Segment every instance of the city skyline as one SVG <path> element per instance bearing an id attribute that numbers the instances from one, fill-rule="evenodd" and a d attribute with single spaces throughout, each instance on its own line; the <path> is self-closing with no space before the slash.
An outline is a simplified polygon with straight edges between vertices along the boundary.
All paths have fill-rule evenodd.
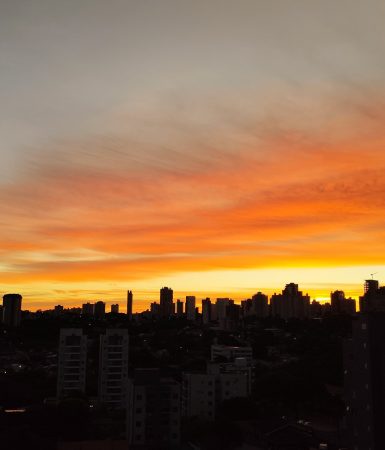
<path id="1" fill-rule="evenodd" d="M 274 301 L 274 297 L 278 296 L 289 286 L 295 285 L 310 301 L 314 300 L 320 304 L 329 304 L 333 305 L 333 294 L 342 294 L 344 298 L 354 300 L 358 312 L 360 309 L 359 300 L 366 291 L 367 287 L 367 283 L 372 281 L 379 287 L 379 281 L 371 278 L 361 286 L 361 291 L 354 295 L 349 291 L 343 290 L 341 286 L 337 288 L 329 289 L 329 295 L 321 298 L 312 296 L 297 283 L 292 282 L 286 283 L 279 289 L 272 290 L 260 289 L 250 289 L 247 296 L 237 296 L 229 295 L 225 292 L 215 294 L 208 297 L 209 291 L 196 293 L 193 296 L 191 292 L 183 291 L 175 291 L 170 287 L 163 286 L 156 292 L 147 293 L 147 298 L 140 298 L 141 293 L 139 291 L 139 299 L 133 290 L 126 291 L 127 296 L 126 300 L 122 300 L 122 295 L 111 300 L 102 295 L 87 298 L 83 298 L 77 302 L 53 302 L 44 308 L 29 308 L 24 301 L 23 309 L 31 312 L 42 311 L 52 311 L 56 307 L 69 309 L 73 308 L 77 309 L 91 308 L 93 312 L 95 305 L 99 304 L 103 305 L 103 312 L 119 312 L 124 314 L 128 314 L 131 320 L 133 314 L 151 311 L 153 304 L 161 305 L 164 300 L 164 291 L 169 291 L 171 296 L 169 301 L 171 302 L 169 306 L 175 309 L 173 314 L 179 315 L 177 306 L 180 302 L 183 310 L 190 317 L 196 306 L 199 312 L 202 313 L 203 302 L 208 301 L 215 302 L 222 299 L 230 300 L 238 306 L 258 294 L 260 294 L 267 299 L 269 306 Z M 17 294 L 6 293 L 4 297 L 11 296 L 21 296 Z M 168 308 L 165 315 L 169 314 Z M 110 311 L 105 310 L 106 306 Z M 191 310 L 191 308 L 190 301 L 193 306 Z M 127 299 L 130 298 L 130 303 Z"/>
<path id="2" fill-rule="evenodd" d="M 382 1 L 308 1 L 216 0 L 181 3 L 176 0 L 157 2 L 83 1 L 74 9 L 73 2 L 51 1 L 18 2 L 6 0 L 0 4 L 1 71 L 2 75 L 0 125 L 1 140 L 0 201 L 2 206 L 0 282 L 2 295 L 8 292 L 22 292 L 25 306 L 34 310 L 65 301 L 65 306 L 95 298 L 123 302 L 127 287 L 136 292 L 136 303 L 154 299 L 159 286 L 172 285 L 177 295 L 229 296 L 239 300 L 258 289 L 270 294 L 294 280 L 313 298 L 323 299 L 339 287 L 357 299 L 363 282 L 374 272 L 379 279 L 385 271 L 384 147 L 385 76 L 383 26 L 385 7 Z"/>

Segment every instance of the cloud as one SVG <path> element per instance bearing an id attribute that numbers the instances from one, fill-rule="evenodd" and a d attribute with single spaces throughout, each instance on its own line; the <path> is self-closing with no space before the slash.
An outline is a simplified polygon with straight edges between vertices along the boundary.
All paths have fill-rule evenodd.
<path id="1" fill-rule="evenodd" d="M 0 186 L 0 201 L 2 205 L 0 252 L 3 263 L 0 279 L 3 284 L 49 282 L 106 282 L 150 279 L 164 274 L 221 269 L 378 264 L 384 263 L 385 184 L 383 173 L 385 167 L 382 128 L 385 113 L 383 97 L 371 89 L 352 91 L 342 89 L 311 92 L 310 86 L 300 98 L 297 91 L 286 91 L 285 100 L 278 100 L 280 91 L 264 99 L 265 105 L 252 108 L 257 98 L 227 99 L 192 102 L 192 111 L 178 104 L 155 112 L 145 110 L 136 117 L 120 114 L 108 133 L 53 143 L 49 150 L 41 150 L 28 163 L 24 177 Z"/>

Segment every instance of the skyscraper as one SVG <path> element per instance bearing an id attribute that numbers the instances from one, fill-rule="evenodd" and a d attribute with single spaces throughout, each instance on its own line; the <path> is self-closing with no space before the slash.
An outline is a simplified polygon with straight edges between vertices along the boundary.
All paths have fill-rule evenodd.
<path id="1" fill-rule="evenodd" d="M 128 333 L 126 329 L 107 329 L 106 334 L 100 336 L 99 378 L 99 398 L 101 402 L 111 409 L 125 409 L 127 405 L 127 400 L 126 396 L 127 392 L 128 368 Z"/>
<path id="2" fill-rule="evenodd" d="M 186 315 L 187 319 L 191 321 L 195 321 L 196 317 L 195 304 L 196 300 L 195 296 L 186 296 Z"/>
<path id="3" fill-rule="evenodd" d="M 178 317 L 182 317 L 183 315 L 183 310 L 184 306 L 182 301 L 178 299 L 176 303 L 176 313 Z"/>
<path id="4" fill-rule="evenodd" d="M 83 335 L 83 331 L 80 329 L 60 329 L 60 335 L 58 361 L 58 372 L 57 395 L 59 399 L 79 392 L 83 393 L 85 392 L 86 370 L 87 348 L 87 336 Z"/>
<path id="5" fill-rule="evenodd" d="M 130 321 L 132 318 L 133 299 L 133 294 L 131 290 L 128 290 L 127 293 L 127 316 Z"/>
<path id="6" fill-rule="evenodd" d="M 105 317 L 105 304 L 103 301 L 99 301 L 95 303 L 94 312 L 95 317 L 100 319 Z"/>
<path id="7" fill-rule="evenodd" d="M 202 318 L 203 324 L 209 324 L 211 320 L 211 302 L 210 298 L 207 298 L 202 300 Z"/>
<path id="8" fill-rule="evenodd" d="M 3 296 L 3 323 L 7 326 L 12 327 L 16 327 L 20 325 L 21 316 L 21 312 L 22 296 L 18 294 L 7 294 Z"/>
<path id="9" fill-rule="evenodd" d="M 160 316 L 163 317 L 168 317 L 172 315 L 174 311 L 173 298 L 173 291 L 172 289 L 167 287 L 163 287 L 160 291 Z"/>

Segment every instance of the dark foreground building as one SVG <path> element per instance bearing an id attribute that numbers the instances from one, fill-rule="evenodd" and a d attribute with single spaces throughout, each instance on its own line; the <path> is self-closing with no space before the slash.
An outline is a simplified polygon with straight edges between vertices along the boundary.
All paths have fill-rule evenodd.
<path id="1" fill-rule="evenodd" d="M 352 339 L 346 342 L 344 351 L 346 420 L 346 434 L 351 450 L 385 450 L 385 323 L 385 313 L 372 312 L 361 314 L 353 323 Z"/>
<path id="2" fill-rule="evenodd" d="M 22 296 L 18 294 L 7 294 L 3 296 L 3 323 L 7 326 L 12 327 L 16 327 L 20 325 L 21 316 L 21 312 Z"/>

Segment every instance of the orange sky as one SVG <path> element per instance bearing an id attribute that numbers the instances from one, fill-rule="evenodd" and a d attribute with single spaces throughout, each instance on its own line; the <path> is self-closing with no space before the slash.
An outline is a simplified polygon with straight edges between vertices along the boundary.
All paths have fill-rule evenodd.
<path id="1" fill-rule="evenodd" d="M 87 140 L 67 142 L 58 147 L 54 156 L 41 153 L 38 167 L 13 182 L 1 187 L 2 220 L 0 280 L 4 291 L 15 289 L 25 295 L 25 305 L 48 305 L 73 298 L 73 287 L 77 285 L 79 302 L 84 298 L 80 284 L 96 285 L 101 297 L 111 298 L 111 284 L 116 283 L 123 287 L 120 296 L 124 299 L 124 287 L 136 286 L 143 300 L 148 289 L 156 299 L 160 279 L 168 280 L 182 273 L 203 273 L 200 286 L 188 283 L 180 291 L 198 293 L 213 291 L 208 273 L 216 270 L 223 274 L 223 286 L 216 289 L 240 299 L 246 286 L 231 287 L 226 284 L 226 270 L 275 269 L 283 272 L 291 268 L 313 268 L 363 266 L 361 280 L 353 269 L 351 279 L 340 280 L 356 290 L 375 268 L 384 264 L 385 245 L 384 172 L 385 167 L 382 109 L 366 104 L 366 98 L 364 103 L 347 108 L 343 102 L 332 106 L 340 115 L 318 123 L 318 129 L 307 129 L 308 124 L 299 117 L 271 118 L 271 124 L 256 123 L 254 129 L 249 125 L 217 136 L 215 131 L 202 138 L 196 130 L 180 131 L 176 141 L 184 140 L 184 146 L 191 148 L 182 152 L 172 148 L 161 149 L 163 164 L 143 161 L 131 167 L 132 144 L 126 135 L 115 139 L 103 138 L 96 144 Z M 320 297 L 328 295 L 329 287 L 317 288 L 317 279 L 304 278 L 312 294 Z M 263 287 L 269 290 L 280 290 L 283 286 L 272 278 L 263 281 Z M 122 159 L 115 154 L 126 149 L 128 153 Z M 87 154 L 88 149 L 96 158 L 91 164 Z M 62 149 L 70 146 L 72 158 Z M 37 285 L 41 295 L 32 294 Z"/>

